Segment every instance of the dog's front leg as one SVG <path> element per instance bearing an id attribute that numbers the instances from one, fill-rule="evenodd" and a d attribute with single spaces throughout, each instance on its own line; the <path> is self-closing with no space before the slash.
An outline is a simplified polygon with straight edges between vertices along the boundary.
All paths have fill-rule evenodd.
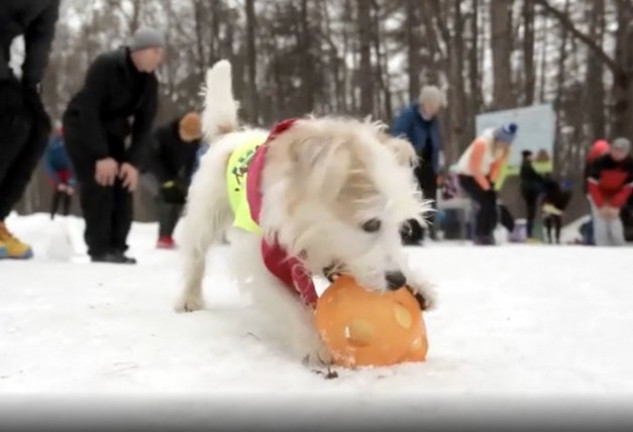
<path id="1" fill-rule="evenodd" d="M 413 293 L 418 301 L 422 310 L 429 310 L 434 308 L 436 304 L 436 294 L 430 283 L 420 274 L 413 270 L 409 269 L 406 274 L 407 280 L 407 285 Z"/>
<path id="2" fill-rule="evenodd" d="M 287 347 L 291 354 L 306 362 L 311 366 L 321 366 L 331 364 L 331 359 L 329 353 L 320 337 L 315 325 L 314 310 L 310 307 L 305 305 L 296 296 L 292 295 L 286 287 L 267 275 L 261 274 L 257 286 L 252 292 L 254 304 L 272 319 L 282 343 Z M 270 283 L 265 283 L 267 278 Z"/>
<path id="3" fill-rule="evenodd" d="M 205 271 L 205 254 L 194 252 L 185 254 L 185 275 L 184 286 L 180 296 L 177 300 L 174 306 L 176 311 L 181 312 L 192 312 L 198 310 L 203 309 L 205 305 L 202 293 L 202 284 Z"/>
<path id="4" fill-rule="evenodd" d="M 304 362 L 313 367 L 332 365 L 332 359 L 328 349 L 323 342 L 315 326 L 314 319 L 314 311 L 310 308 L 299 304 L 297 308 L 300 308 L 298 319 L 295 327 L 290 336 L 290 340 L 294 352 L 303 359 Z"/>

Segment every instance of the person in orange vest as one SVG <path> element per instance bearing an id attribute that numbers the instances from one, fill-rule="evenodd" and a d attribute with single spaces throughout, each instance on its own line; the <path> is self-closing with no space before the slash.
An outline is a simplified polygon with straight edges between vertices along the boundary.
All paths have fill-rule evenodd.
<path id="1" fill-rule="evenodd" d="M 465 193 L 476 203 L 477 207 L 473 239 L 476 245 L 495 245 L 494 230 L 498 222 L 497 203 L 497 195 L 495 189 L 495 182 L 499 175 L 501 169 L 509 154 L 509 149 L 516 136 L 518 127 L 514 122 L 494 129 L 487 129 L 470 144 L 457 163 L 457 169 L 460 186 Z"/>

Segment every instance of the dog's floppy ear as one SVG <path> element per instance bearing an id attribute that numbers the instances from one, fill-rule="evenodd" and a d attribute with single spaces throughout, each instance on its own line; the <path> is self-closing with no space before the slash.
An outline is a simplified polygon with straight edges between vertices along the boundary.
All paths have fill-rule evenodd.
<path id="1" fill-rule="evenodd" d="M 344 149 L 344 142 L 334 142 L 332 137 L 312 137 L 300 139 L 293 142 L 289 148 L 294 167 L 293 172 L 298 182 L 306 182 L 307 186 L 323 196 L 336 196 L 342 188 L 349 171 L 350 161 L 350 153 Z"/>
<path id="2" fill-rule="evenodd" d="M 405 137 L 394 137 L 387 132 L 388 128 L 386 124 L 380 121 L 376 121 L 372 122 L 369 116 L 365 120 L 365 124 L 369 125 L 373 128 L 379 142 L 380 142 L 392 151 L 396 158 L 399 165 L 407 167 L 414 167 L 419 163 L 417 155 L 413 146 Z"/>
<path id="3" fill-rule="evenodd" d="M 394 153 L 398 162 L 401 166 L 414 167 L 418 164 L 418 157 L 412 144 L 407 140 L 403 138 L 398 138 L 389 136 L 383 133 L 381 133 L 380 141 Z"/>

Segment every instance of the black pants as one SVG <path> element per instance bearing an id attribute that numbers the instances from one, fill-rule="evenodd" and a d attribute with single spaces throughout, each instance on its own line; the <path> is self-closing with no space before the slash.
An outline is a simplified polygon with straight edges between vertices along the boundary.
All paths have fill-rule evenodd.
<path id="1" fill-rule="evenodd" d="M 414 175 L 418 181 L 424 200 L 432 200 L 431 204 L 433 209 L 437 209 L 437 183 L 436 174 L 431 164 L 427 163 L 421 161 L 414 171 Z M 403 241 L 407 244 L 417 244 L 425 238 L 425 230 L 416 219 L 407 221 L 407 226 L 403 231 Z M 437 230 L 435 224 L 435 213 L 426 214 L 426 219 L 428 226 L 429 235 L 433 240 L 437 240 Z"/>
<path id="2" fill-rule="evenodd" d="M 53 220 L 55 216 L 61 203 L 62 209 L 62 215 L 67 216 L 70 211 L 71 199 L 71 195 L 63 191 L 55 190 L 51 202 L 51 207 L 50 211 L 51 219 Z"/>
<path id="3" fill-rule="evenodd" d="M 179 205 L 166 203 L 160 199 L 157 199 L 157 204 L 159 223 L 159 237 L 172 237 L 176 226 L 179 220 L 183 210 L 183 206 Z"/>
<path id="4" fill-rule="evenodd" d="M 0 82 L 0 221 L 4 220 L 12 210 L 16 203 L 20 200 L 45 149 L 48 136 L 51 128 L 49 119 L 37 94 L 32 92 L 30 97 L 26 97 L 21 85 L 17 80 L 12 79 Z"/>
<path id="5" fill-rule="evenodd" d="M 133 218 L 133 194 L 123 187 L 122 182 L 118 177 L 113 186 L 100 186 L 95 179 L 96 162 L 87 151 L 88 147 L 84 141 L 91 138 L 86 134 L 71 120 L 64 118 L 65 141 L 68 154 L 74 167 L 78 183 L 79 201 L 85 221 L 84 239 L 88 247 L 88 254 L 92 257 L 100 256 L 109 253 L 125 252 L 128 248 L 127 239 Z M 112 143 L 112 148 L 116 148 L 121 143 Z"/>
<path id="6" fill-rule="evenodd" d="M 80 202 L 85 222 L 84 238 L 88 248 L 88 255 L 93 256 L 98 256 L 108 253 L 124 252 L 128 249 L 127 240 L 133 217 L 133 195 L 123 187 L 121 180 L 117 179 L 113 186 L 101 186 L 92 178 L 79 178 L 79 186 Z"/>
<path id="7" fill-rule="evenodd" d="M 155 210 L 159 224 L 159 237 L 172 237 L 177 224 L 184 208 L 184 205 L 165 202 L 160 195 L 159 190 L 159 182 L 153 174 L 147 173 L 141 176 L 141 184 L 150 196 L 152 196 L 155 206 Z"/>
<path id="8" fill-rule="evenodd" d="M 492 189 L 487 191 L 482 189 L 478 182 L 472 176 L 460 175 L 459 180 L 461 188 L 476 202 L 479 208 L 476 214 L 475 228 L 474 232 L 475 236 L 481 239 L 488 239 L 493 237 L 494 230 L 498 222 L 498 216 L 496 198 L 496 192 Z"/>
<path id="9" fill-rule="evenodd" d="M 515 221 L 513 216 L 507 207 L 503 205 L 498 206 L 499 217 L 499 221 L 502 226 L 505 227 L 508 232 L 511 233 L 515 230 Z"/>
<path id="10" fill-rule="evenodd" d="M 526 206 L 526 229 L 528 238 L 532 238 L 534 221 L 536 216 L 536 212 L 538 199 L 538 193 L 531 191 L 522 191 L 522 195 Z"/>
<path id="11" fill-rule="evenodd" d="M 562 223 L 562 217 L 558 215 L 549 215 L 544 218 L 544 223 L 546 230 L 548 241 L 549 243 L 553 243 L 552 234 L 552 228 L 555 232 L 555 242 L 559 244 L 560 243 L 560 239 Z"/>

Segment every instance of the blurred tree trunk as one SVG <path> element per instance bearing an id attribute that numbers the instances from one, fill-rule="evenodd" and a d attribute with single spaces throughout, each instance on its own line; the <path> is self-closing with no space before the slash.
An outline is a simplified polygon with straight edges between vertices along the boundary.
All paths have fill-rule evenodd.
<path id="1" fill-rule="evenodd" d="M 320 4 L 324 18 L 325 29 L 324 30 L 324 36 L 329 48 L 329 59 L 332 65 L 332 69 L 334 85 L 333 87 L 334 93 L 333 98 L 334 112 L 346 113 L 346 97 L 345 93 L 346 83 L 346 67 L 344 67 L 344 62 L 341 58 L 338 47 L 334 40 L 334 33 L 332 29 L 331 20 L 327 0 L 322 0 Z M 346 52 L 346 34 L 343 32 L 343 52 Z"/>
<path id="2" fill-rule="evenodd" d="M 373 78 L 371 56 L 371 44 L 372 40 L 371 29 L 371 17 L 370 2 L 366 0 L 357 0 L 358 20 L 358 34 L 360 61 L 359 70 L 357 74 L 360 90 L 360 104 L 359 115 L 364 116 L 373 115 Z"/>
<path id="3" fill-rule="evenodd" d="M 539 91 L 539 102 L 545 102 L 545 93 L 547 81 L 546 82 L 547 72 L 547 63 L 548 65 L 547 49 L 549 45 L 550 30 L 551 26 L 548 17 L 542 17 L 543 23 L 545 30 L 543 35 L 540 54 L 541 60 L 540 68 Z"/>
<path id="4" fill-rule="evenodd" d="M 554 107 L 556 115 L 556 138 L 553 158 L 555 167 L 560 167 L 561 157 L 563 153 L 565 144 L 565 136 L 562 134 L 561 127 L 563 123 L 563 101 L 565 78 L 567 54 L 567 49 L 568 31 L 566 27 L 562 27 L 560 37 L 560 51 L 559 51 L 556 80 L 557 85 L 556 96 L 554 103 Z M 570 2 L 569 0 L 565 0 L 564 11 L 568 14 Z"/>
<path id="5" fill-rule="evenodd" d="M 461 10 L 461 0 L 453 0 L 451 10 L 453 30 L 449 40 L 449 50 L 448 54 L 449 70 L 449 81 L 451 84 L 448 88 L 448 99 L 450 122 L 450 126 L 448 142 L 445 146 L 445 157 L 449 160 L 457 160 L 462 149 L 466 147 L 471 137 L 467 136 L 466 134 L 470 120 L 467 119 L 467 101 L 464 76 L 465 72 L 464 61 L 465 57 L 464 40 L 463 36 L 464 30 L 464 22 Z"/>
<path id="6" fill-rule="evenodd" d="M 302 105 L 300 111 L 302 113 L 309 113 L 313 111 L 314 107 L 314 98 L 315 94 L 314 81 L 315 66 L 312 52 L 311 33 L 309 19 L 309 7 L 308 0 L 301 0 L 301 4 L 297 40 L 299 50 L 299 54 L 302 58 L 300 65 Z"/>
<path id="7" fill-rule="evenodd" d="M 536 74 L 534 62 L 534 21 L 535 17 L 534 10 L 534 4 L 532 0 L 524 0 L 522 13 L 523 17 L 523 26 L 524 30 L 523 35 L 523 48 L 524 70 L 524 76 L 525 82 L 524 91 L 525 105 L 532 105 L 534 101 Z"/>
<path id="8" fill-rule="evenodd" d="M 590 129 L 589 134 L 591 141 L 606 137 L 606 124 L 605 109 L 606 95 L 603 74 L 603 64 L 596 56 L 590 55 L 587 59 L 586 84 L 585 89 L 586 89 L 587 113 L 586 121 Z M 590 23 L 590 37 L 595 41 L 598 46 L 602 47 L 603 43 L 605 27 L 605 4 L 601 1 L 586 3 L 587 11 L 587 18 Z"/>
<path id="9" fill-rule="evenodd" d="M 481 79 L 480 75 L 478 49 L 480 33 L 478 29 L 479 13 L 479 0 L 472 0 L 471 6 L 470 31 L 469 72 L 470 106 L 470 115 L 473 119 L 469 133 L 470 137 L 475 135 L 475 125 L 474 118 L 480 110 L 482 105 L 481 84 Z"/>
<path id="10" fill-rule="evenodd" d="M 443 117 L 443 128 L 446 133 L 443 143 L 444 154 L 447 161 L 455 161 L 471 137 L 465 135 L 469 128 L 466 114 L 468 110 L 464 76 L 465 75 L 464 58 L 465 51 L 463 34 L 465 26 L 460 0 L 453 0 L 445 3 L 435 0 L 426 11 L 433 13 L 433 21 L 426 21 L 429 27 L 433 22 L 438 30 L 442 43 L 447 48 L 442 56 L 448 79 L 447 100 L 448 110 L 447 115 Z"/>
<path id="11" fill-rule="evenodd" d="M 254 125 L 258 124 L 258 109 L 257 76 L 257 57 L 255 39 L 256 20 L 254 8 L 254 0 L 246 0 L 246 17 L 247 59 L 248 81 L 249 107 L 249 121 Z"/>
<path id="12" fill-rule="evenodd" d="M 379 90 L 376 95 L 376 102 L 375 106 L 378 107 L 377 113 L 379 118 L 388 123 L 392 120 L 392 111 L 391 92 L 389 86 L 389 81 L 388 62 L 386 57 L 383 52 L 383 41 L 380 23 L 382 23 L 380 6 L 376 1 L 372 1 L 373 20 L 372 31 L 374 49 L 376 56 L 376 64 L 375 75 Z M 382 109 L 379 108 L 382 104 Z"/>
<path id="13" fill-rule="evenodd" d="M 204 38 L 204 34 L 203 30 L 206 24 L 207 18 L 206 13 L 206 9 L 203 2 L 200 0 L 193 0 L 194 22 L 195 24 L 194 29 L 194 33 L 196 36 L 196 52 L 197 68 L 196 72 L 199 77 L 199 81 L 203 79 L 205 71 L 208 65 L 207 62 L 207 56 L 205 55 Z"/>
<path id="14" fill-rule="evenodd" d="M 621 0 L 616 2 L 616 8 L 618 27 L 616 33 L 616 44 L 614 58 L 617 63 L 617 69 L 615 73 L 614 90 L 613 88 L 614 97 L 613 134 L 616 136 L 625 136 L 633 140 L 633 54 L 632 50 L 633 44 L 633 6 L 630 1 Z"/>
<path id="15" fill-rule="evenodd" d="M 493 73 L 494 77 L 493 94 L 493 107 L 498 110 L 516 107 L 516 103 L 513 91 L 511 61 L 511 57 L 513 44 L 512 23 L 512 3 L 505 0 L 490 0 L 490 6 L 491 42 Z"/>
<path id="16" fill-rule="evenodd" d="M 405 4 L 406 8 L 406 24 L 405 28 L 407 43 L 408 67 L 408 88 L 409 100 L 414 101 L 418 98 L 420 91 L 420 75 L 422 63 L 421 54 L 422 44 L 420 32 L 421 29 L 420 10 L 419 0 L 406 0 Z"/>

